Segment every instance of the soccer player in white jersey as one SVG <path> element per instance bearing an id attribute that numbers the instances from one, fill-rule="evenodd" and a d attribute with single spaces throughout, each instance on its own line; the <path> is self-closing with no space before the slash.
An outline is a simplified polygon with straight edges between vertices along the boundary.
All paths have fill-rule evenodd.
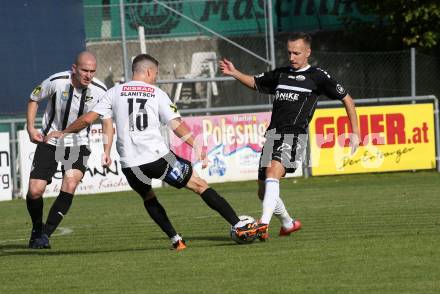
<path id="1" fill-rule="evenodd" d="M 29 247 L 35 249 L 50 248 L 49 238 L 69 210 L 77 186 L 83 177 L 90 152 L 88 146 L 88 129 L 65 137 L 62 141 L 63 147 L 59 147 L 56 139 L 43 142 L 44 137 L 51 131 L 61 131 L 84 113 L 90 111 L 106 91 L 105 85 L 94 77 L 97 65 L 96 59 L 93 54 L 85 51 L 78 55 L 70 71 L 53 74 L 33 90 L 27 105 L 27 130 L 31 141 L 37 145 L 31 169 L 28 192 L 26 198 L 27 208 L 33 223 L 31 236 L 29 242 Z M 62 162 L 63 179 L 60 191 L 50 210 L 45 224 L 43 226 L 43 194 L 48 184 L 50 184 L 58 166 L 58 161 Z M 35 129 L 35 121 L 38 105 L 43 99 L 49 99 L 44 115 L 42 129 Z"/>
<path id="2" fill-rule="evenodd" d="M 44 140 L 49 140 L 80 131 L 88 126 L 101 115 L 106 120 L 115 121 L 117 134 L 117 148 L 120 158 L 122 169 L 130 185 L 142 198 L 144 202 L 144 206 L 151 217 L 167 235 L 171 240 L 173 249 L 182 250 L 186 248 L 185 243 L 176 231 L 167 216 L 165 210 L 159 202 L 151 186 L 151 178 L 160 179 L 174 187 L 179 188 L 185 187 L 200 195 L 207 205 L 218 212 L 223 218 L 233 226 L 238 224 L 239 218 L 228 202 L 213 189 L 209 187 L 206 181 L 199 177 L 193 169 L 190 162 L 174 154 L 168 147 L 160 132 L 161 123 L 166 124 L 171 127 L 175 134 L 195 149 L 205 168 L 207 164 L 206 153 L 195 143 L 192 135 L 182 120 L 177 110 L 166 93 L 155 86 L 158 70 L 158 61 L 148 54 L 141 54 L 134 59 L 132 67 L 133 75 L 132 81 L 114 87 L 109 90 L 92 110 L 79 118 L 66 129 L 50 133 Z M 113 133 L 111 129 L 104 150 L 103 162 L 108 165 L 111 161 L 110 154 Z M 236 229 L 239 235 L 256 235 L 256 227 L 253 223 Z"/>

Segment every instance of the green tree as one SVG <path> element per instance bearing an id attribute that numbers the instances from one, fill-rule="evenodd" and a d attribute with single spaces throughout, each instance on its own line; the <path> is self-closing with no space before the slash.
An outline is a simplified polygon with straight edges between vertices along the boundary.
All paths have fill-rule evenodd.
<path id="1" fill-rule="evenodd" d="M 382 36 L 387 35 L 389 40 L 392 39 L 397 40 L 403 44 L 410 47 L 417 47 L 426 49 L 430 49 L 440 45 L 440 0 L 428 0 L 424 1 L 414 0 L 356 0 L 359 10 L 366 14 L 377 16 L 376 20 L 368 26 Z"/>

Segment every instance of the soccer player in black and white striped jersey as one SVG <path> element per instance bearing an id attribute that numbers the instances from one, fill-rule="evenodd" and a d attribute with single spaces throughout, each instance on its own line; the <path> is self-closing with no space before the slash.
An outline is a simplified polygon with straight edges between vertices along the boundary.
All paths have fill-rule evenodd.
<path id="1" fill-rule="evenodd" d="M 49 238 L 69 210 L 77 186 L 83 177 L 86 169 L 87 161 L 90 152 L 88 146 L 88 128 L 79 133 L 66 136 L 63 141 L 54 139 L 43 143 L 43 137 L 52 131 L 61 131 L 80 116 L 90 110 L 106 92 L 106 88 L 104 84 L 95 78 L 97 64 L 95 56 L 89 52 L 84 51 L 77 56 L 71 70 L 57 73 L 52 75 L 35 88 L 31 94 L 27 107 L 27 130 L 31 141 L 37 145 L 31 169 L 28 192 L 26 198 L 27 208 L 33 223 L 31 236 L 29 242 L 29 247 L 35 249 L 50 248 Z M 51 183 L 52 178 L 56 171 L 60 160 L 62 164 L 63 179 L 60 192 L 49 212 L 45 225 L 43 225 L 43 194 L 47 185 Z M 42 129 L 35 129 L 35 120 L 39 102 L 45 99 L 49 99 L 43 118 Z"/>

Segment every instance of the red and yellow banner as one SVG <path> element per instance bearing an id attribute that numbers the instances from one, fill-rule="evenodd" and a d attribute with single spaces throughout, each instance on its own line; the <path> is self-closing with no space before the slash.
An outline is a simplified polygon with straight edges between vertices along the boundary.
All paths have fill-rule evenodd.
<path id="1" fill-rule="evenodd" d="M 432 169 L 436 167 L 435 154 L 435 142 L 433 108 L 433 104 L 414 104 L 410 105 L 375 106 L 371 107 L 357 107 L 361 140 L 361 146 L 352 156 L 349 144 L 349 134 L 352 130 L 344 108 L 330 109 L 317 109 L 310 125 L 311 165 L 313 175 L 323 175 L 407 170 L 426 169 Z"/>

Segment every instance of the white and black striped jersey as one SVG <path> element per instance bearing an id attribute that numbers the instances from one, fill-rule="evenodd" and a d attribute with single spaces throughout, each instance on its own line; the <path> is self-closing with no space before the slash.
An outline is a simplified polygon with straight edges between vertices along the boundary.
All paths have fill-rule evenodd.
<path id="1" fill-rule="evenodd" d="M 320 95 L 324 95 L 331 99 L 342 100 L 347 94 L 346 90 L 338 83 L 325 71 L 317 67 L 312 66 L 308 66 L 302 69 L 296 70 L 290 67 L 281 67 L 269 72 L 262 73 L 254 77 L 256 89 L 260 92 L 275 95 L 273 103 L 271 122 L 268 129 L 276 129 L 276 133 L 306 133 L 307 127 L 315 111 L 318 99 Z"/>
<path id="2" fill-rule="evenodd" d="M 71 77 L 73 72 L 69 71 L 65 71 L 52 75 L 33 90 L 30 96 L 31 100 L 38 102 L 46 98 L 50 99 L 47 105 L 43 118 L 42 127 L 41 131 L 44 136 L 53 131 L 61 131 L 83 114 L 91 110 L 91 109 L 106 92 L 106 87 L 102 82 L 94 78 L 87 88 L 79 89 L 73 87 Z M 69 134 L 64 137 L 64 146 L 83 145 L 88 145 L 88 136 L 89 128 L 80 131 L 78 134 Z M 53 138 L 48 143 L 52 145 L 60 144 L 59 140 Z"/>
<path id="3" fill-rule="evenodd" d="M 138 166 L 158 160 L 168 153 L 169 149 L 160 130 L 161 124 L 167 124 L 170 120 L 180 117 L 179 112 L 166 93 L 157 87 L 140 81 L 131 81 L 111 88 L 92 110 L 105 118 L 112 117 L 116 125 L 117 139 L 116 144 L 117 150 L 120 156 L 120 160 L 122 168 Z"/>

